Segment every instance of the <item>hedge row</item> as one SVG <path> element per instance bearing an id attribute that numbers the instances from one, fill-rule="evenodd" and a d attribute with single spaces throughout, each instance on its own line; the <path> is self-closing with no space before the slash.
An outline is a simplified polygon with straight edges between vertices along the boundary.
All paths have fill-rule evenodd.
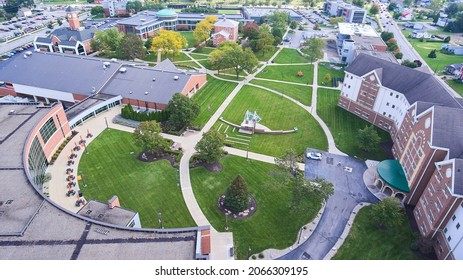
<path id="1" fill-rule="evenodd" d="M 131 105 L 129 103 L 127 106 L 123 107 L 121 111 L 121 115 L 123 118 L 130 119 L 136 121 L 146 121 L 155 120 L 158 122 L 163 122 L 169 119 L 169 114 L 166 110 L 162 111 L 142 112 L 134 111 Z"/>

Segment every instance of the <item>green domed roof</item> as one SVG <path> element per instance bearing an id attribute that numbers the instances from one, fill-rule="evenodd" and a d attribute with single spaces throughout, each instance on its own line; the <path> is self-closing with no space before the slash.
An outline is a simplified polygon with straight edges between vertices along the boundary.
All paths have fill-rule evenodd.
<path id="1" fill-rule="evenodd" d="M 177 16 L 177 14 L 174 10 L 170 9 L 163 9 L 156 13 L 156 16 L 159 17 L 170 17 Z"/>

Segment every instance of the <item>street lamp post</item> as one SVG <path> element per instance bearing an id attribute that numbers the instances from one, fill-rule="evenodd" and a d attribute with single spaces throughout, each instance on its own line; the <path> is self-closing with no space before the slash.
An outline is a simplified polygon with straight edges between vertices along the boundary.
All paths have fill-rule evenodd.
<path id="1" fill-rule="evenodd" d="M 108 121 L 107 122 L 107 117 L 105 117 L 105 123 L 107 128 L 109 128 Z"/>
<path id="2" fill-rule="evenodd" d="M 228 217 L 229 213 L 227 211 L 225 214 L 225 230 L 228 231 Z"/>
<path id="3" fill-rule="evenodd" d="M 250 258 L 251 252 L 251 247 L 249 244 L 248 251 L 248 260 Z"/>
<path id="4" fill-rule="evenodd" d="M 80 174 L 82 181 L 84 187 L 87 187 L 87 185 L 85 181 L 84 176 L 82 172 L 80 172 Z"/>
<path id="5" fill-rule="evenodd" d="M 162 218 L 162 213 L 160 212 L 158 212 L 158 221 L 161 229 L 165 228 L 163 227 Z"/>
<path id="6" fill-rule="evenodd" d="M 84 145 L 85 153 L 88 154 L 87 146 L 84 142 Z"/>

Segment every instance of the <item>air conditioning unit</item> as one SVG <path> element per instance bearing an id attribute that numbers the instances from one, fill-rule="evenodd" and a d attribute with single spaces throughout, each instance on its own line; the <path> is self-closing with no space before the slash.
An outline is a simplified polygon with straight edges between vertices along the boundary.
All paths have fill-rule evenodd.
<path id="1" fill-rule="evenodd" d="M 119 70 L 120 73 L 124 73 L 128 70 L 124 67 L 121 67 Z"/>
<path id="2" fill-rule="evenodd" d="M 178 80 L 180 78 L 178 76 L 174 76 L 174 80 Z"/>
<path id="3" fill-rule="evenodd" d="M 110 65 L 110 62 L 105 62 L 103 63 L 105 67 L 110 67 L 111 63 Z"/>

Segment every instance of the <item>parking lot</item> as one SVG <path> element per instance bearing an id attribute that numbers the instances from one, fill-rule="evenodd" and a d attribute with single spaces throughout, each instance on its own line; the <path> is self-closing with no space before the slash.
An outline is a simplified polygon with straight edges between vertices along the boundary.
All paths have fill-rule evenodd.
<path id="1" fill-rule="evenodd" d="M 350 157 L 331 154 L 326 152 L 312 149 L 308 149 L 307 152 L 312 152 L 321 153 L 323 159 L 319 160 L 306 158 L 305 169 L 305 175 L 307 179 L 313 179 L 317 177 L 325 178 L 328 181 L 333 183 L 334 187 L 334 194 L 328 199 L 325 210 L 316 228 L 313 233 L 301 246 L 282 258 L 283 259 L 312 259 L 321 260 L 333 247 L 341 235 L 346 225 L 352 211 L 357 204 L 364 202 L 374 203 L 379 200 L 372 195 L 365 185 L 363 179 L 363 174 L 367 168 L 365 162 Z"/>

